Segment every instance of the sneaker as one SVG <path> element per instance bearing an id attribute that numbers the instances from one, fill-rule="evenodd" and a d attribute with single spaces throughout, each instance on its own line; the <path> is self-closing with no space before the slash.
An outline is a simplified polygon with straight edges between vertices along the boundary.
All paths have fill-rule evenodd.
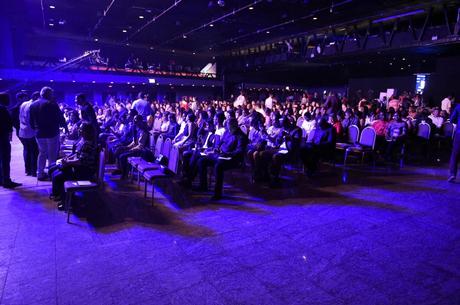
<path id="1" fill-rule="evenodd" d="M 452 175 L 452 176 L 449 177 L 447 181 L 451 183 L 455 182 L 456 177 Z"/>

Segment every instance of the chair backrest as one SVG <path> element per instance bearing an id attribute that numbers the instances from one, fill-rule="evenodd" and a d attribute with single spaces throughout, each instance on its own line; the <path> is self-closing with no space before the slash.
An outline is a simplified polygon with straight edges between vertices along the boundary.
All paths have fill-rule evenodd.
<path id="1" fill-rule="evenodd" d="M 101 149 L 99 153 L 98 164 L 97 181 L 96 181 L 100 186 L 103 185 L 104 180 L 105 168 L 105 150 L 103 149 Z"/>
<path id="2" fill-rule="evenodd" d="M 309 133 L 307 137 L 307 143 L 311 143 L 313 140 L 316 130 L 316 128 L 315 128 L 313 129 L 309 132 Z"/>
<path id="3" fill-rule="evenodd" d="M 153 150 L 155 146 L 155 141 L 154 134 L 152 133 L 150 133 L 149 138 L 150 146 L 149 144 L 150 149 L 152 149 Z"/>
<path id="4" fill-rule="evenodd" d="M 348 127 L 347 136 L 347 142 L 353 144 L 357 142 L 359 137 L 359 130 L 358 126 L 354 125 L 352 125 Z"/>
<path id="5" fill-rule="evenodd" d="M 442 126 L 442 135 L 448 138 L 452 138 L 454 133 L 454 125 L 450 122 L 444 122 Z"/>
<path id="6" fill-rule="evenodd" d="M 424 122 L 423 122 L 418 125 L 417 134 L 417 136 L 426 139 L 430 139 L 431 129 L 430 125 Z"/>
<path id="7" fill-rule="evenodd" d="M 171 149 L 172 145 L 171 139 L 169 138 L 168 138 L 164 141 L 163 146 L 161 152 L 161 154 L 165 157 L 169 159 Z"/>
<path id="8" fill-rule="evenodd" d="M 302 116 L 298 118 L 296 124 L 297 127 L 301 128 L 302 125 L 304 121 L 304 117 Z"/>
<path id="9" fill-rule="evenodd" d="M 155 159 L 156 158 L 161 154 L 164 140 L 162 135 L 160 135 L 157 139 L 155 146 L 154 155 Z"/>
<path id="10" fill-rule="evenodd" d="M 370 127 L 365 127 L 361 133 L 361 136 L 359 142 L 360 145 L 365 146 L 372 147 L 372 149 L 374 149 L 376 140 L 376 132 L 374 128 Z"/>
<path id="11" fill-rule="evenodd" d="M 179 173 L 178 172 L 179 162 L 179 149 L 178 147 L 173 145 L 171 148 L 170 154 L 168 162 L 168 169 L 175 174 Z"/>

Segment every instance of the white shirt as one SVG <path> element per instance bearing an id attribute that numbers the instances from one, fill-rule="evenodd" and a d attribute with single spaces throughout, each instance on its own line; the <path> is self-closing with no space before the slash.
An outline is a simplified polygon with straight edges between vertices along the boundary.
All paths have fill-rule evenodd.
<path id="1" fill-rule="evenodd" d="M 216 129 L 215 134 L 216 135 L 220 136 L 221 137 L 222 137 L 225 131 L 225 127 L 221 127 L 221 128 Z"/>
<path id="2" fill-rule="evenodd" d="M 305 130 L 305 131 L 307 135 L 314 129 L 316 124 L 315 120 L 309 120 L 311 121 L 304 120 L 301 126 L 302 129 Z"/>
<path id="3" fill-rule="evenodd" d="M 273 105 L 273 99 L 272 97 L 268 97 L 265 101 L 265 107 L 271 109 L 272 109 Z"/>
<path id="4" fill-rule="evenodd" d="M 243 95 L 239 95 L 235 101 L 234 103 L 234 107 L 244 106 L 243 105 L 245 104 L 246 100 L 246 99 Z"/>
<path id="5" fill-rule="evenodd" d="M 444 121 L 445 120 L 441 117 L 440 116 L 436 117 L 432 115 L 429 116 L 429 117 L 432 121 L 434 125 L 438 128 L 441 128 Z"/>
<path id="6" fill-rule="evenodd" d="M 19 137 L 24 138 L 32 138 L 35 136 L 35 132 L 30 125 L 30 107 L 33 101 L 29 99 L 29 101 L 23 103 L 20 107 L 20 111 L 19 116 L 20 124 Z"/>
<path id="7" fill-rule="evenodd" d="M 441 110 L 444 110 L 448 112 L 449 113 L 450 113 L 451 105 L 452 102 L 451 101 L 449 98 L 444 98 L 441 103 Z"/>

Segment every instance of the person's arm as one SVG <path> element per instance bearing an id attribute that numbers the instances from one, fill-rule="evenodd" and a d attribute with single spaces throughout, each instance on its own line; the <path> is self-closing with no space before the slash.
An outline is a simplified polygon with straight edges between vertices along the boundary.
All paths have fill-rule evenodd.
<path id="1" fill-rule="evenodd" d="M 456 106 L 458 107 L 455 107 L 453 112 L 451 113 L 450 120 L 451 123 L 459 125 L 458 124 L 460 113 L 460 106 Z"/>

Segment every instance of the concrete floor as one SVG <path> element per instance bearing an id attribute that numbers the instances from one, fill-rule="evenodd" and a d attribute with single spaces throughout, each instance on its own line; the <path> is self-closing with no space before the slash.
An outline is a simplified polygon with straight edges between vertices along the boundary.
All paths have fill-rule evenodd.
<path id="1" fill-rule="evenodd" d="M 67 224 L 65 217 L 48 198 L 50 182 L 39 182 L 23 175 L 20 146 L 15 140 L 13 155 L 13 179 L 25 185 L 14 191 L 0 189 L 0 284 L 1 304 L 286 304 L 460 304 L 460 185 L 446 183 L 446 168 L 419 168 L 363 170 L 358 168 L 348 171 L 339 168 L 332 172 L 326 167 L 314 181 L 295 176 L 285 181 L 282 188 L 274 189 L 248 184 L 247 175 L 238 174 L 228 177 L 225 191 L 228 196 L 221 204 L 206 204 L 208 195 L 192 194 L 164 181 L 158 188 L 156 206 L 152 208 L 135 186 L 108 176 L 105 193 L 81 199 L 88 204 L 71 216 L 72 224 Z"/>

